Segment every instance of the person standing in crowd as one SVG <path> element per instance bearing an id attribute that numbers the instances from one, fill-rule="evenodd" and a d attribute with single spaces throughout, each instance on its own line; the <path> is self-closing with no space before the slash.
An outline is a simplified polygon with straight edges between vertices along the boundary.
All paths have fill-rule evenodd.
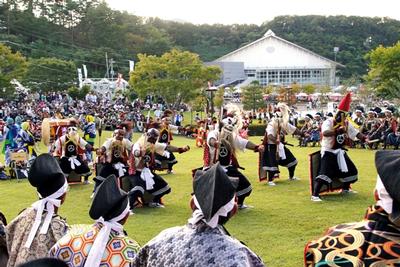
<path id="1" fill-rule="evenodd" d="M 93 163 L 93 159 L 92 148 L 94 147 L 96 136 L 96 127 L 95 120 L 93 115 L 87 115 L 86 118 L 86 123 L 83 128 L 84 136 L 84 140 L 92 147 L 87 149 L 86 148 L 85 155 L 86 153 L 87 162 L 89 163 Z"/>
<path id="2" fill-rule="evenodd" d="M 338 110 L 334 118 L 329 118 L 325 120 L 321 127 L 322 137 L 320 156 L 321 156 L 317 176 L 311 178 L 313 193 L 312 191 L 311 201 L 322 201 L 320 197 L 320 192 L 334 190 L 341 188 L 343 193 L 356 193 L 350 189 L 350 185 L 358 180 L 358 170 L 345 151 L 346 139 L 349 138 L 353 141 L 356 137 L 363 142 L 365 141 L 365 136 L 360 133 L 352 124 L 347 121 L 347 115 L 350 108 L 351 99 L 351 95 L 349 92 L 341 101 L 338 107 Z M 333 182 L 334 180 L 337 188 L 333 188 Z"/>
<path id="3" fill-rule="evenodd" d="M 296 135 L 304 135 L 296 127 L 289 123 L 289 107 L 283 103 L 278 103 L 276 107 L 274 118 L 268 123 L 263 141 L 264 146 L 266 147 L 262 154 L 260 166 L 263 170 L 260 170 L 260 180 L 265 179 L 263 173 L 267 172 L 268 182 L 268 186 L 275 186 L 274 178 L 275 179 L 279 178 L 279 165 L 287 167 L 289 172 L 289 181 L 299 180 L 299 178 L 295 177 L 295 171 L 298 161 L 287 147 L 285 140 L 285 135 L 289 134 Z"/>
<path id="4" fill-rule="evenodd" d="M 164 206 L 161 198 L 165 195 L 171 192 L 171 189 L 165 180 L 154 172 L 155 168 L 155 161 L 156 155 L 162 155 L 168 158 L 169 152 L 176 152 L 183 153 L 191 149 L 187 146 L 180 148 L 157 142 L 160 132 L 154 128 L 149 128 L 139 139 L 133 146 L 131 154 L 129 176 L 126 178 L 129 179 L 131 198 L 131 206 L 133 209 L 137 202 L 143 199 L 144 192 L 146 191 L 153 196 L 153 200 L 149 203 L 149 207 L 163 208 Z"/>
<path id="5" fill-rule="evenodd" d="M 40 199 L 22 212 L 6 226 L 6 239 L 9 256 L 8 267 L 13 267 L 31 260 L 46 257 L 51 247 L 67 232 L 68 226 L 65 220 L 57 215 L 59 207 L 63 204 L 68 188 L 68 184 L 63 172 L 60 168 L 56 160 L 49 154 L 41 154 L 34 161 L 29 171 L 28 179 L 31 185 L 37 188 L 37 192 Z"/>
<path id="6" fill-rule="evenodd" d="M 53 155 L 60 158 L 60 166 L 63 171 L 67 176 L 73 171 L 79 175 L 84 176 L 84 184 L 88 184 L 90 183 L 88 179 L 91 174 L 92 174 L 89 168 L 85 159 L 85 150 L 92 149 L 92 146 L 89 144 L 79 136 L 77 127 L 74 125 L 70 125 L 66 131 L 68 132 L 55 141 L 55 149 Z"/>
<path id="7" fill-rule="evenodd" d="M 11 117 L 6 118 L 6 125 L 4 128 L 2 137 L 4 140 L 3 149 L 2 147 L 2 152 L 5 156 L 5 165 L 8 167 L 11 161 L 11 154 L 13 150 L 18 148 L 18 143 L 16 142 L 16 138 L 18 134 L 19 129 L 18 128 Z"/>
<path id="8" fill-rule="evenodd" d="M 305 266 L 400 266 L 400 176 L 398 171 L 400 167 L 400 151 L 377 151 L 375 158 L 375 164 L 377 169 L 378 175 L 374 193 L 376 204 L 368 208 L 363 220 L 355 223 L 340 224 L 329 229 L 324 236 L 316 240 L 308 242 L 305 249 Z"/>
<path id="9" fill-rule="evenodd" d="M 396 118 L 393 116 L 394 108 L 392 107 L 388 107 L 388 108 L 384 110 L 385 117 L 384 124 L 383 139 L 383 149 L 386 149 L 387 145 L 391 145 L 395 144 L 394 140 L 393 135 L 396 136 L 397 132 L 398 123 Z M 389 136 L 393 133 L 392 137 L 390 139 Z"/>
<path id="10" fill-rule="evenodd" d="M 234 105 L 229 105 L 226 109 L 226 114 L 218 127 L 207 134 L 207 142 L 204 148 L 203 161 L 204 159 L 203 168 L 201 169 L 206 169 L 212 166 L 218 162 L 221 164 L 226 171 L 228 176 L 239 178 L 239 184 L 237 188 L 238 205 L 240 210 L 250 207 L 243 203 L 245 199 L 251 194 L 252 190 L 251 182 L 239 171 L 240 166 L 236 156 L 237 151 L 244 151 L 246 148 L 255 152 L 262 151 L 265 147 L 262 145 L 257 145 L 248 140 L 243 138 L 239 135 L 239 131 L 242 127 L 241 110 Z"/>
<path id="11" fill-rule="evenodd" d="M 21 142 L 20 147 L 23 148 L 28 155 L 29 159 L 33 159 L 37 157 L 37 153 L 35 149 L 35 138 L 31 131 L 30 126 L 30 122 L 26 121 L 21 124 L 21 128 L 18 133 L 18 138 Z"/>
<path id="12" fill-rule="evenodd" d="M 231 237 L 223 225 L 232 218 L 237 211 L 236 195 L 235 194 L 238 182 L 237 178 L 230 178 L 218 162 L 206 171 L 197 171 L 193 183 L 193 196 L 190 203 L 193 213 L 186 226 L 175 227 L 164 230 L 141 248 L 135 260 L 133 265 L 139 267 L 162 266 L 259 266 L 264 266 L 262 260 L 252 251 L 235 238 Z"/>
<path id="13" fill-rule="evenodd" d="M 54 245 L 49 252 L 49 256 L 55 258 L 65 261 L 71 267 L 81 267 L 116 266 L 120 267 L 127 266 L 132 262 L 137 253 L 140 248 L 136 241 L 128 237 L 124 231 L 123 226 L 128 220 L 130 213 L 129 197 L 127 193 L 119 188 L 116 177 L 113 174 L 105 179 L 96 191 L 89 213 L 90 217 L 96 222 L 92 225 L 75 225 L 71 227 L 71 230 Z M 78 249 L 74 246 L 77 242 L 84 242 Z M 118 259 L 118 261 L 113 260 Z"/>

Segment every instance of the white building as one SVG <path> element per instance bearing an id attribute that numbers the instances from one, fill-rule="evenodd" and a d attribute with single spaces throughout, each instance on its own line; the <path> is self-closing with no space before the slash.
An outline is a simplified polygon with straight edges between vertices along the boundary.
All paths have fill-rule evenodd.
<path id="1" fill-rule="evenodd" d="M 345 67 L 334 61 L 330 60 L 300 46 L 283 39 L 277 36 L 269 29 L 266 34 L 261 38 L 251 43 L 221 57 L 212 62 L 207 65 L 219 65 L 223 70 L 223 75 L 220 83 L 225 85 L 242 83 L 249 79 L 255 79 L 259 81 L 261 85 L 273 85 L 286 86 L 295 83 L 302 85 L 309 84 L 334 86 L 336 83 L 336 66 Z"/>

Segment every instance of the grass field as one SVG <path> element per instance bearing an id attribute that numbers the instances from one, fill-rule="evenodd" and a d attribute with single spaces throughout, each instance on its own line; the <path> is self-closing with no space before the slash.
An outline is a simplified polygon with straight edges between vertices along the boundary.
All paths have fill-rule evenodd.
<path id="1" fill-rule="evenodd" d="M 258 156 L 250 150 L 239 154 L 239 163 L 246 169 L 242 172 L 249 178 L 253 186 L 253 192 L 246 200 L 247 204 L 254 206 L 254 208 L 242 211 L 227 223 L 226 227 L 233 236 L 245 243 L 262 258 L 267 266 L 278 267 L 282 266 L 293 267 L 303 266 L 303 252 L 306 242 L 321 235 L 330 226 L 345 222 L 357 221 L 362 219 L 367 206 L 374 203 L 372 193 L 376 179 L 376 170 L 374 164 L 374 151 L 354 149 L 348 152 L 359 170 L 359 181 L 352 186 L 359 194 L 349 195 L 331 194 L 323 197 L 323 202 L 315 203 L 310 201 L 308 154 L 318 150 L 318 148 L 291 147 L 290 149 L 299 161 L 295 176 L 302 178 L 300 181 L 287 181 L 287 168 L 281 168 L 281 178 L 275 187 L 270 187 L 263 183 L 258 182 L 257 172 Z M 173 145 L 178 146 L 189 144 L 192 148 L 189 152 L 176 156 L 179 162 L 174 168 L 175 174 L 171 175 L 160 174 L 171 184 L 172 192 L 164 198 L 166 209 L 136 208 L 135 215 L 131 216 L 125 227 L 130 237 L 136 240 L 142 245 L 165 228 L 185 224 L 191 214 L 188 203 L 192 189 L 191 169 L 202 166 L 202 149 L 194 147 L 194 140 L 176 136 Z M 34 189 L 26 180 L 18 183 L 14 180 L 0 182 L 0 210 L 5 214 L 9 221 L 17 215 L 20 210 L 28 206 L 37 199 Z M 68 224 L 87 223 L 92 223 L 88 214 L 92 185 L 72 185 L 65 203 L 60 209 L 60 215 L 67 218 Z M 259 143 L 260 137 L 251 137 L 252 141 Z M 137 133 L 133 140 L 137 140 Z M 288 142 L 295 143 L 295 139 Z M 3 154 L 0 159 L 3 163 Z"/>

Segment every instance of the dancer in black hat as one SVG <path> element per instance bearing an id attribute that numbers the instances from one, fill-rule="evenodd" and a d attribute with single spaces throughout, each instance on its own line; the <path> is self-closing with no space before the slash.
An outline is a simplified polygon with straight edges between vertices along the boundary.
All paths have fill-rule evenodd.
<path id="1" fill-rule="evenodd" d="M 143 246 L 135 260 L 134 265 L 138 267 L 157 266 L 165 266 L 170 265 L 172 261 L 175 266 L 264 266 L 262 260 L 252 251 L 235 238 L 231 237 L 223 225 L 237 212 L 236 189 L 238 182 L 238 178 L 229 178 L 218 162 L 206 171 L 197 171 L 193 183 L 193 196 L 190 203 L 193 211 L 192 217 L 188 220 L 188 224 L 184 226 L 170 228 L 163 231 Z"/>
<path id="2" fill-rule="evenodd" d="M 25 262 L 47 256 L 49 250 L 66 232 L 68 227 L 65 220 L 57 215 L 58 209 L 64 201 L 68 186 L 66 179 L 56 160 L 50 154 L 42 154 L 36 158 L 31 167 L 29 173 L 28 178 L 31 185 L 37 188 L 37 192 L 39 196 L 39 200 L 32 204 L 32 206 L 26 209 L 7 225 L 6 230 L 6 235 L 9 258 L 8 267 L 17 266 Z"/>
<path id="3" fill-rule="evenodd" d="M 123 226 L 126 223 L 130 213 L 129 198 L 127 193 L 119 188 L 116 177 L 112 175 L 105 179 L 96 191 L 89 213 L 90 217 L 95 220 L 95 224 L 91 225 L 79 225 L 73 226 L 66 236 L 54 245 L 50 252 L 50 256 L 65 261 L 71 267 L 76 267 L 80 266 L 87 267 L 110 266 L 127 266 L 132 262 L 140 246 L 132 239 L 128 237 L 124 231 Z M 78 248 L 74 245 L 81 241 L 85 244 Z M 114 259 L 118 259 L 118 264 L 114 263 Z"/>

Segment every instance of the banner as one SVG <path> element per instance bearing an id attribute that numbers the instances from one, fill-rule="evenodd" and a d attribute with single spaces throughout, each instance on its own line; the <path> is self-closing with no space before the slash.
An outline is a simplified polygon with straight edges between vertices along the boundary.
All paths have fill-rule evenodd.
<path id="1" fill-rule="evenodd" d="M 134 71 L 134 61 L 133 60 L 129 60 L 129 64 L 130 72 Z"/>
<path id="2" fill-rule="evenodd" d="M 77 69 L 78 73 L 78 78 L 79 84 L 79 88 L 82 88 L 82 69 L 80 68 Z"/>
<path id="3" fill-rule="evenodd" d="M 83 64 L 83 66 L 82 64 L 83 68 L 84 78 L 87 79 L 87 69 L 86 65 Z"/>

